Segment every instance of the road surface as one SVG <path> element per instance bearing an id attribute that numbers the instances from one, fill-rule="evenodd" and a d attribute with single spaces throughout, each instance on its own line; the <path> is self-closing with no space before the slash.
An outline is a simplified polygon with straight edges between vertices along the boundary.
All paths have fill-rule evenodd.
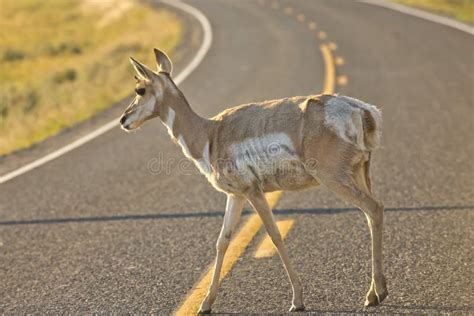
<path id="1" fill-rule="evenodd" d="M 473 312 L 472 282 L 474 201 L 472 129 L 473 125 L 474 43 L 472 35 L 398 12 L 362 3 L 339 0 L 303 1 L 229 1 L 202 0 L 188 2 L 204 13 L 213 25 L 213 44 L 206 58 L 181 86 L 189 101 L 199 114 L 209 117 L 230 106 L 251 101 L 317 93 L 326 88 L 328 73 L 320 45 L 330 48 L 334 69 L 335 90 L 381 106 L 384 118 L 383 147 L 374 154 L 373 178 L 375 193 L 386 205 L 384 236 L 385 266 L 389 295 L 380 307 L 364 309 L 363 302 L 370 280 L 370 238 L 364 215 L 323 188 L 283 194 L 275 210 L 278 219 L 294 221 L 285 241 L 304 286 L 305 305 L 309 312 L 352 313 L 356 312 L 417 313 Z M 214 259 L 214 246 L 221 226 L 225 196 L 215 191 L 195 169 L 185 162 L 179 148 L 171 142 L 163 125 L 157 120 L 148 122 L 139 132 L 127 134 L 117 128 L 51 162 L 0 185 L 0 312 L 23 313 L 44 312 L 120 312 L 169 314 L 181 308 Z M 291 304 L 291 288 L 277 255 L 255 259 L 255 253 L 265 233 L 261 228 L 223 280 L 213 311 L 221 313 L 285 313 Z M 249 210 L 241 220 L 244 224 L 252 214 Z"/>

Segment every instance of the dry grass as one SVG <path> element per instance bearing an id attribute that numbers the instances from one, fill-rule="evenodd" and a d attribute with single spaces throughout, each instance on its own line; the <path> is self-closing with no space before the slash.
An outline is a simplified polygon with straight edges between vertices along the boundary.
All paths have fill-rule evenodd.
<path id="1" fill-rule="evenodd" d="M 86 119 L 129 94 L 134 86 L 133 71 L 127 58 L 132 55 L 149 64 L 153 64 L 152 47 L 159 47 L 170 53 L 177 44 L 181 34 L 181 26 L 177 18 L 169 12 L 152 10 L 148 6 L 131 1 L 117 0 L 50 1 L 36 0 L 1 0 L 0 9 L 0 156 L 18 149 L 27 147 L 57 133 L 64 128 Z"/>
<path id="2" fill-rule="evenodd" d="M 395 0 L 395 2 L 423 9 L 448 16 L 456 19 L 463 22 L 473 24 L 474 22 L 474 0 Z"/>

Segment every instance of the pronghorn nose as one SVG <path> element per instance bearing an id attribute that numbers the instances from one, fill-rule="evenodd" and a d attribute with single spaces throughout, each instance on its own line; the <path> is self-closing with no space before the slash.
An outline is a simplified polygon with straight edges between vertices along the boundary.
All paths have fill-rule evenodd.
<path id="1" fill-rule="evenodd" d="M 126 116 L 124 115 L 123 115 L 120 120 L 120 123 L 123 125 L 124 124 L 126 120 Z"/>

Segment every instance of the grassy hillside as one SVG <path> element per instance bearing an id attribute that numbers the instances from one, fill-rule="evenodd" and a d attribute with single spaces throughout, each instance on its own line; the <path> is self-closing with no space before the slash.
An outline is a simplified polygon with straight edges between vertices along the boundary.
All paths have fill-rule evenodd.
<path id="1" fill-rule="evenodd" d="M 127 58 L 131 55 L 154 66 L 152 47 L 159 47 L 170 53 L 177 44 L 181 34 L 181 26 L 177 18 L 169 12 L 152 10 L 146 5 L 129 0 L 83 0 L 79 1 L 59 0 L 52 1 L 34 0 L 1 0 L 0 5 L 0 155 L 9 153 L 17 149 L 24 148 L 57 133 L 63 128 L 86 119 L 129 94 L 134 86 L 133 71 Z"/>
<path id="2" fill-rule="evenodd" d="M 474 0 L 395 0 L 395 2 L 431 11 L 435 13 L 446 15 L 459 20 L 466 23 L 474 24 Z"/>

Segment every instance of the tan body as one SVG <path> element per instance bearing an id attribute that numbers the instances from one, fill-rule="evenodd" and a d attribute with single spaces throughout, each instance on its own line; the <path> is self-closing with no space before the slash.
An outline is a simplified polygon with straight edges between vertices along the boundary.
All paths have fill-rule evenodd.
<path id="1" fill-rule="evenodd" d="M 208 134 L 211 149 L 209 154 L 212 171 L 210 180 L 216 188 L 227 193 L 244 194 L 250 190 L 260 190 L 264 192 L 303 189 L 317 184 L 318 173 L 330 168 L 333 163 L 343 157 L 358 160 L 367 160 L 370 151 L 362 150 L 349 142 L 342 141 L 337 135 L 325 122 L 328 103 L 337 102 L 339 97 L 326 95 L 288 98 L 243 105 L 231 108 L 211 119 Z M 241 151 L 240 156 L 235 154 L 235 146 Z M 256 162 L 256 167 L 251 165 Z"/>
<path id="2" fill-rule="evenodd" d="M 217 244 L 217 254 L 214 275 L 208 294 L 201 307 L 201 312 L 209 312 L 216 297 L 221 265 L 231 237 L 235 230 L 245 201 L 249 201 L 261 218 L 281 257 L 293 286 L 293 302 L 291 310 L 300 310 L 304 308 L 300 281 L 292 266 L 264 194 L 273 191 L 298 190 L 321 184 L 325 185 L 345 200 L 361 208 L 367 217 L 372 237 L 372 283 L 366 299 L 366 305 L 376 305 L 384 299 L 387 293 L 382 264 L 382 239 L 383 205 L 372 197 L 369 170 L 371 153 L 378 145 L 381 133 L 381 115 L 377 108 L 358 100 L 343 96 L 321 95 L 289 98 L 237 106 L 229 109 L 210 119 L 201 118 L 190 107 L 184 96 L 171 79 L 171 63 L 164 53 L 155 50 L 160 73 L 155 73 L 133 59 L 132 63 L 137 71 L 137 97 L 125 112 L 121 120 L 122 127 L 127 130 L 138 128 L 146 120 L 158 116 L 167 127 L 171 136 L 181 147 L 185 155 L 190 158 L 216 189 L 227 194 L 228 198 L 224 223 Z"/>

